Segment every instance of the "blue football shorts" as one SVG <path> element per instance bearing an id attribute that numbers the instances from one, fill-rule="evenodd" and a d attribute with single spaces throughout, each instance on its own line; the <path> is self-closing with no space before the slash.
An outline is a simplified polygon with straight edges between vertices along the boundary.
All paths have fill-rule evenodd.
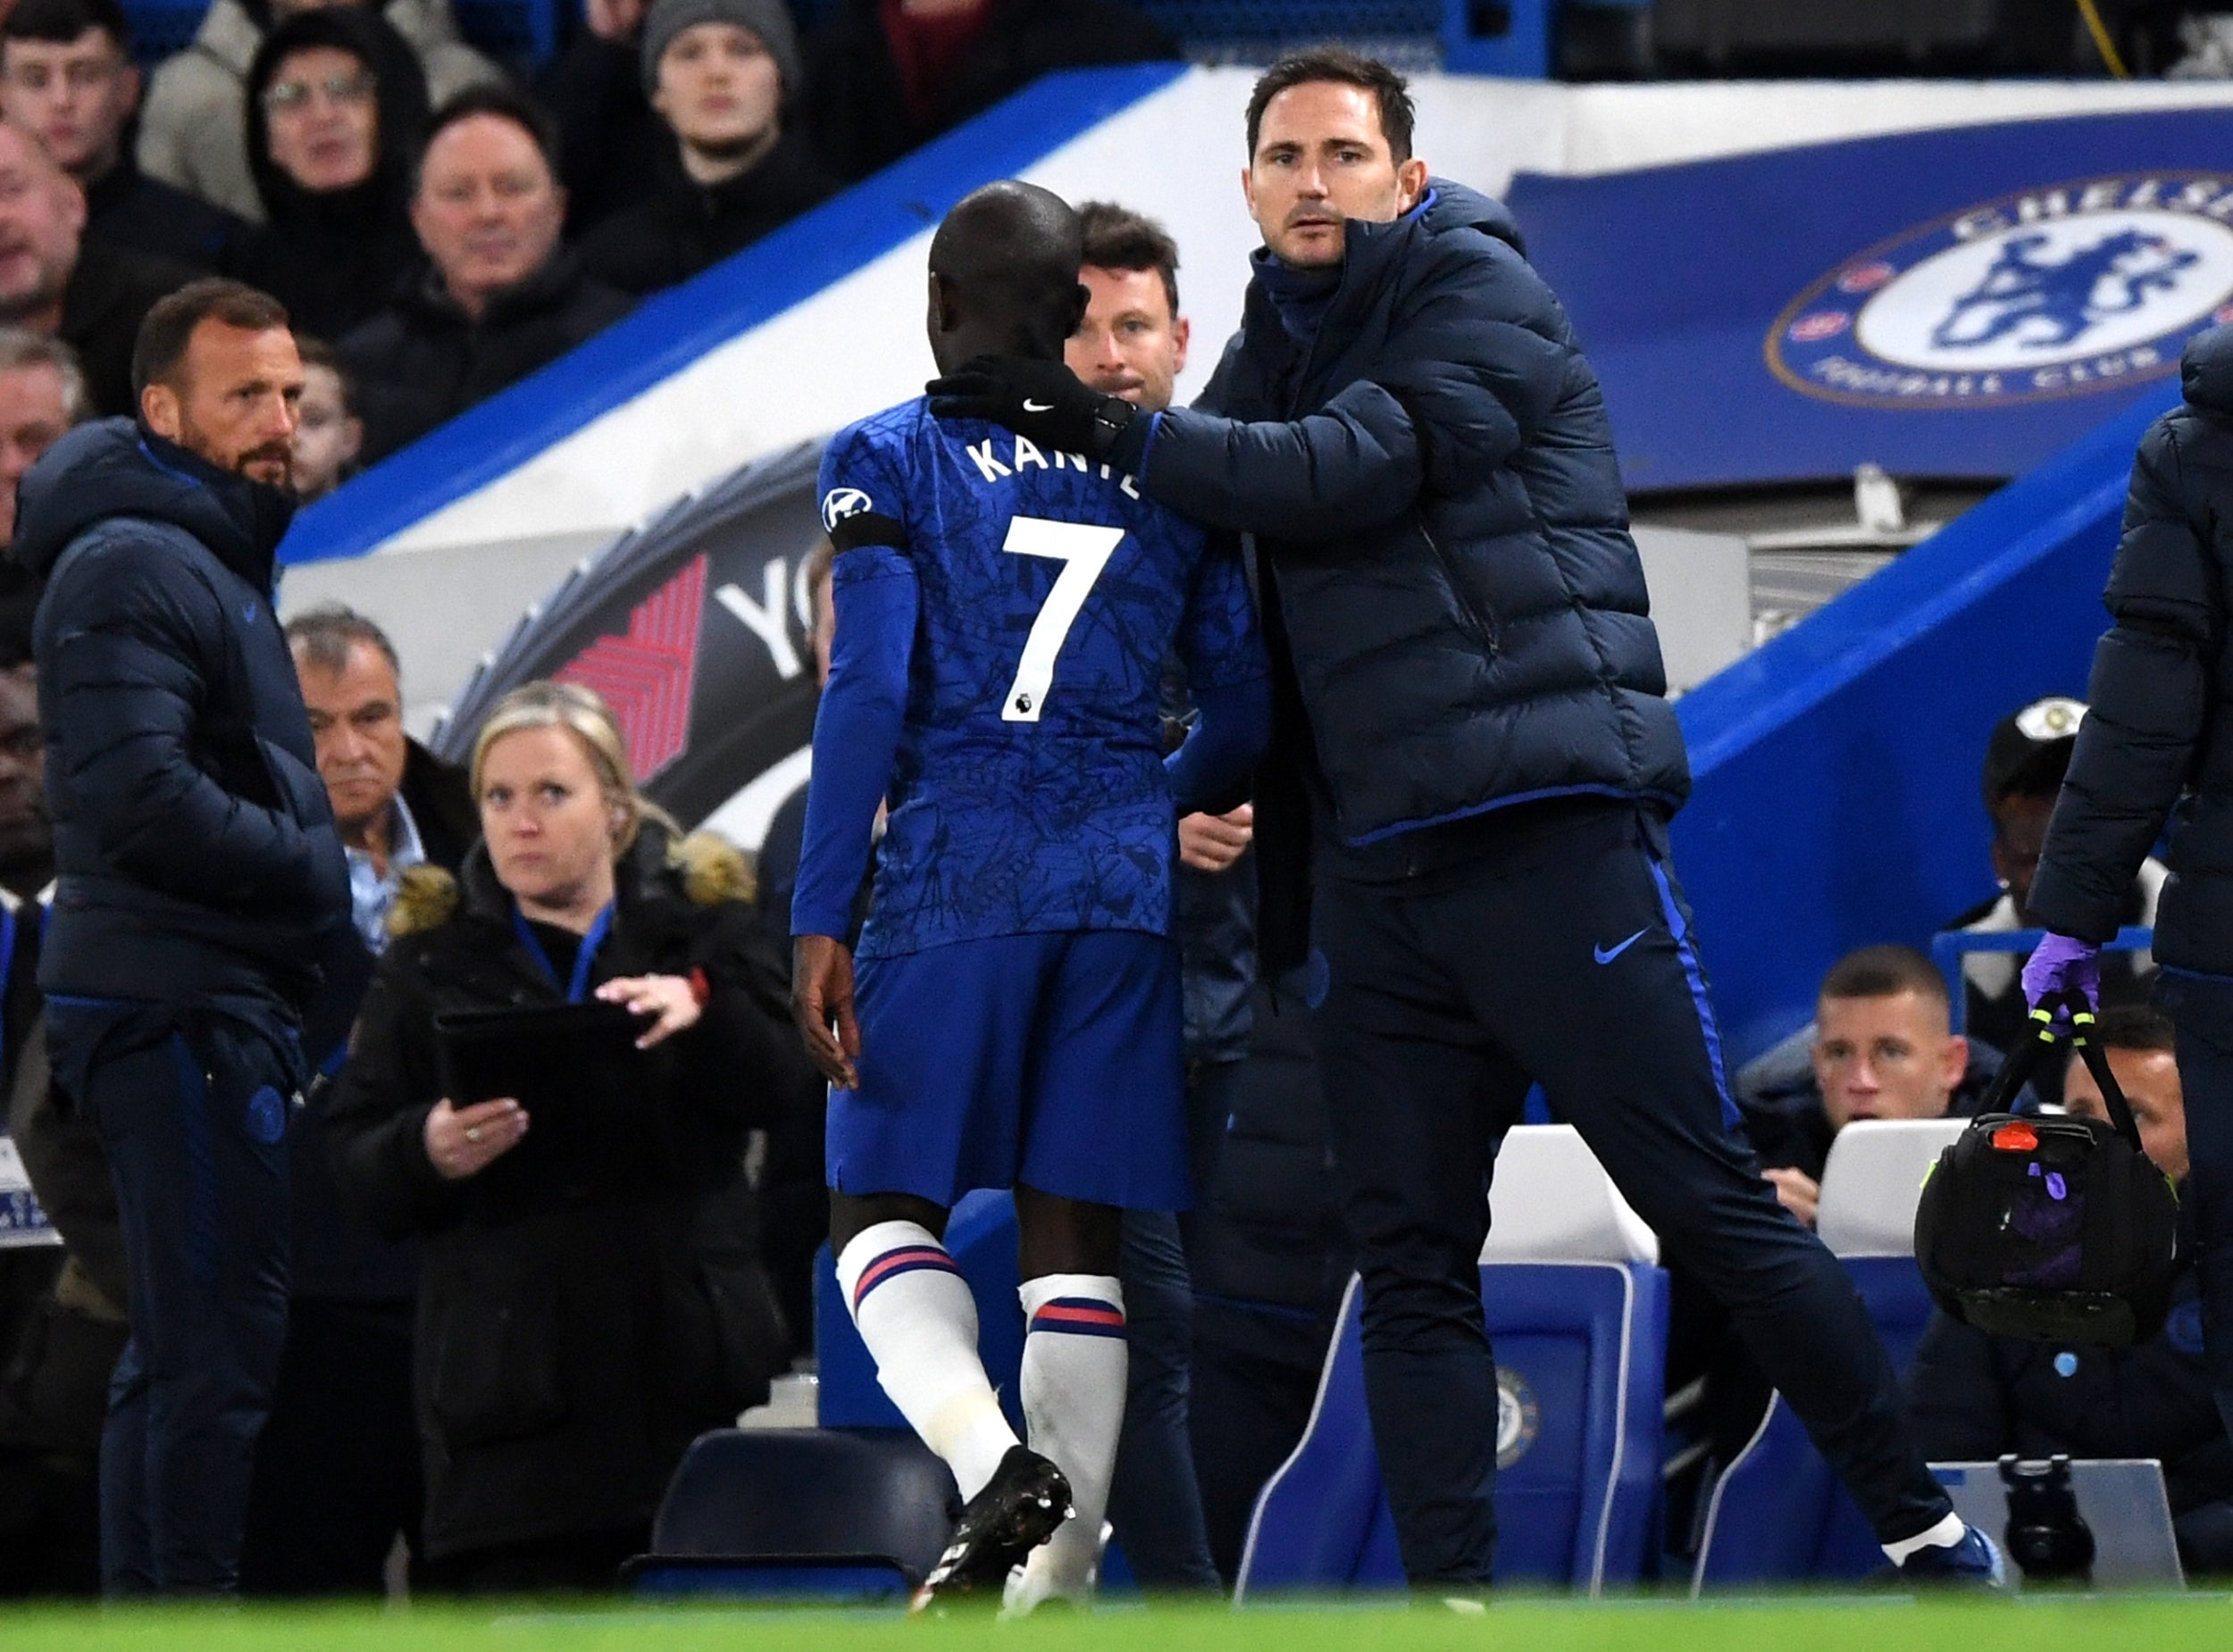
<path id="1" fill-rule="evenodd" d="M 826 1136 L 829 1186 L 846 1194 L 908 1193 L 949 1209 L 967 1190 L 1026 1185 L 1053 1196 L 1129 1208 L 1178 1211 L 1190 1206 L 1184 1115 L 1178 948 L 1171 939 L 1142 931 L 1110 930 L 1029 934 L 946 944 L 904 955 L 860 959 L 855 989 L 862 1046 L 857 1088 L 832 1091 Z"/>

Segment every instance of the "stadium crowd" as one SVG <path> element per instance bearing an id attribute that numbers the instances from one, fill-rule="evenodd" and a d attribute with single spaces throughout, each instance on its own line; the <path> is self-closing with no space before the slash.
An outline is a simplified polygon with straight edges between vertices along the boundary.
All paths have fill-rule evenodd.
<path id="1" fill-rule="evenodd" d="M 1108 0 L 845 0 L 809 35 L 780 0 L 589 0 L 573 39 L 525 81 L 463 42 L 447 1 L 214 0 L 192 46 L 142 77 L 119 0 L 15 0 L 0 19 L 0 1083 L 37 1242 L 0 1247 L 0 1592 L 375 1593 L 397 1586 L 462 1592 L 604 1587 L 644 1539 L 662 1488 L 692 1435 L 733 1420 L 808 1347 L 813 1251 L 828 1231 L 819 1085 L 791 1033 L 785 973 L 805 798 L 777 816 L 756 864 L 678 824 L 637 792 L 616 725 L 593 695 L 539 683 L 506 698 L 456 772 L 406 735 L 397 650 L 369 618 L 328 606 L 271 623 L 275 519 L 250 481 L 311 500 L 1050 70 L 1174 56 L 1158 27 Z M 1108 1518 L 1142 1584 L 1172 1591 L 1230 1586 L 1256 1491 L 1301 1434 L 1356 1254 L 1330 1163 L 1340 1145 L 1300 1010 L 1326 990 L 1284 946 L 1260 963 L 1254 809 L 1246 802 L 1181 820 L 1177 891 L 1193 1214 L 1126 1222 L 1121 1263 L 1133 1361 Z M 1907 1383 L 1927 1454 L 2160 1457 L 2189 1570 L 2233 1573 L 2233 1456 L 2188 1312 L 2145 1345 L 2064 1369 L 2055 1351 L 1935 1322 Z M 1811 1226 L 1831 1139 L 1852 1121 L 1974 1112 L 2027 1011 L 2008 954 L 1968 962 L 1965 1038 L 1931 959 L 1886 944 L 1844 958 L 1821 981 L 1816 1023 L 1735 1077 L 1747 1138 L 1781 1206 Z M 438 1015 L 596 996 L 653 1017 L 658 1120 L 640 1164 L 605 1164 L 597 1196 L 484 1175 L 529 1130 L 514 1103 L 452 1106 L 436 1052 Z M 1066 360 L 1084 385 L 1154 414 L 1168 409 L 1189 346 L 1175 244 L 1156 224 L 1106 202 L 1083 209 L 1085 313 Z M 1948 928 L 2032 928 L 2031 882 L 2085 706 L 2059 699 L 2023 707 L 1979 739 L 1997 897 Z M 2186 1181 L 2183 1098 L 2145 953 L 2111 966 L 2103 1035 L 2157 1164 Z M 233 1088 L 268 1128 L 220 1168 L 133 1109 L 194 1085 Z M 1722 1389 L 1722 1460 L 1756 1423 L 1767 1384 L 1702 1298 L 1685 1356 Z M 196 402 L 222 379 L 269 388 L 249 341 L 289 335 L 304 385 L 276 425 Z M 145 521 L 193 576 L 112 575 L 68 550 L 118 513 Z M 255 1221 L 207 1255 L 179 1183 L 207 1172 Z M 73 855 L 86 898 L 69 956 L 45 959 L 57 864 Z M 227 876 L 232 932 L 180 946 L 177 908 Z M 227 795 L 253 798 L 259 825 L 243 830 L 180 766 L 185 750 L 213 752 Z M 2038 1075 L 2023 1106 L 2102 1109 L 2077 1069 Z M 48 799 L 66 790 L 71 819 L 117 818 L 114 834 L 58 844 Z M 2165 874 L 2151 861 L 2131 883 L 2124 915 L 2147 924 Z M 834 622 L 827 551 L 813 581 L 824 678 Z M 80 630 L 130 638 L 92 658 L 59 647 L 65 613 Z M 1317 325 L 1326 292 L 1279 291 L 1288 326 Z"/>

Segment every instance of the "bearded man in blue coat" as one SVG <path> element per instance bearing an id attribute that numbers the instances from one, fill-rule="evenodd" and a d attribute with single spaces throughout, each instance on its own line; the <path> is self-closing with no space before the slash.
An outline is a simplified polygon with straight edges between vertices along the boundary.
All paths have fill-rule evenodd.
<path id="1" fill-rule="evenodd" d="M 1861 1506 L 1890 1559 L 1913 1579 L 1996 1581 L 1999 1555 L 1956 1516 L 1911 1440 L 1891 1368 L 1842 1269 L 1776 1201 L 1738 1125 L 1691 914 L 1673 872 L 1666 825 L 1690 786 L 1599 385 L 1554 296 L 1531 268 L 1506 211 L 1411 155 L 1412 106 L 1401 76 L 1340 48 L 1311 48 L 1275 63 L 1250 96 L 1244 191 L 1262 236 L 1241 328 L 1196 407 L 1147 414 L 1043 364 L 986 358 L 931 386 L 939 413 L 998 420 L 1037 443 L 1129 470 L 1150 498 L 1250 538 L 1274 669 L 1275 737 L 1256 790 L 1265 971 L 1301 967 L 1324 1080 L 1340 1191 L 1362 1273 L 1367 1402 L 1404 1566 L 1416 1589 L 1468 1595 L 1491 1577 L 1497 1398 L 1477 1278 L 1493 1151 L 1536 1081 L 1659 1236 L 1666 1255 L 1711 1290 Z"/>
<path id="2" fill-rule="evenodd" d="M 53 1079 L 63 1104 L 90 1118 L 109 1158 L 124 1237 L 131 1335 L 112 1385 L 101 1464 L 102 1568 L 109 1593 L 219 1594 L 235 1589 L 255 1443 L 267 1413 L 285 1329 L 289 1213 L 286 1133 L 306 1074 L 298 1027 L 326 956 L 349 941 L 350 886 L 289 649 L 273 607 L 277 546 L 292 516 L 291 445 L 304 373 L 284 309 L 255 288 L 215 279 L 189 283 L 152 307 L 138 336 L 133 367 L 140 416 L 80 426 L 52 448 L 22 482 L 15 552 L 46 583 L 33 627 L 58 878 L 41 964 Z"/>

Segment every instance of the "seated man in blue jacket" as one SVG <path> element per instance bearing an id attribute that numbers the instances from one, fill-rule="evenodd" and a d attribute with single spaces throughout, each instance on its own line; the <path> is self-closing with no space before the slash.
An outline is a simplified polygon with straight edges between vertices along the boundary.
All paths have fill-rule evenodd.
<path id="1" fill-rule="evenodd" d="M 1983 1461 L 2013 1451 L 2028 1457 L 2151 1457 L 2161 1460 L 2183 1564 L 2190 1573 L 2233 1573 L 2233 1445 L 2216 1410 L 2202 1342 L 2202 1317 L 2191 1213 L 2182 1213 L 2181 1265 L 2170 1319 L 2154 1339 L 2131 1348 L 2081 1347 L 1983 1333 L 1937 1313 L 1921 1339 L 1908 1381 L 1911 1413 L 1926 1452 L 1936 1461 Z M 2146 1156 L 2183 1189 L 2189 1169 L 2183 1093 L 2174 1053 L 2175 1028 L 2162 1013 L 2136 1006 L 2104 1009 L 2095 1033 L 2135 1116 Z M 2073 1058 L 2063 1082 L 2069 1110 L 2107 1121 L 2107 1107 L 2091 1074 Z"/>
<path id="2" fill-rule="evenodd" d="M 33 628 L 58 879 L 41 966 L 54 1081 L 67 1105 L 93 1121 L 110 1164 L 124 1232 L 131 1335 L 113 1384 L 102 1458 L 103 1581 L 109 1592 L 213 1593 L 235 1589 L 254 1448 L 266 1414 L 286 1321 L 289 1219 L 286 1130 L 306 1073 L 298 1028 L 329 947 L 348 941 L 349 882 L 288 646 L 272 606 L 278 543 L 292 516 L 291 442 L 304 374 L 284 309 L 255 289 L 214 278 L 190 283 L 153 306 L 137 338 L 133 373 L 140 417 L 84 425 L 56 444 L 22 481 L 15 555 L 46 583 Z"/>
<path id="3" fill-rule="evenodd" d="M 1413 107 L 1402 76 L 1352 52 L 1325 46 L 1287 55 L 1259 79 L 1247 107 L 1244 196 L 1263 237 L 1238 333 L 1197 407 L 1152 412 L 1090 388 L 1057 363 L 972 360 L 933 386 L 934 413 L 1001 422 L 1042 450 L 1082 455 L 1133 474 L 1146 496 L 1208 525 L 1250 536 L 1272 672 L 1275 733 L 1255 793 L 1264 975 L 1303 964 L 1340 1192 L 1363 1280 L 1366 1389 L 1403 1566 L 1415 1588 L 1470 1600 L 1492 1575 L 1497 1397 L 1477 1275 L 1493 1153 L 1537 1080 L 1679 1264 L 1710 1289 L 1868 1514 L 1888 1557 L 1912 1577 L 1986 1582 L 2002 1570 L 1989 1541 L 1963 1524 L 1909 1438 L 1894 1375 L 1842 1269 L 1777 1201 L 1740 1133 L 1691 913 L 1672 869 L 1667 823 L 1690 786 L 1600 387 L 1553 294 L 1526 262 L 1510 214 L 1412 154 Z"/>

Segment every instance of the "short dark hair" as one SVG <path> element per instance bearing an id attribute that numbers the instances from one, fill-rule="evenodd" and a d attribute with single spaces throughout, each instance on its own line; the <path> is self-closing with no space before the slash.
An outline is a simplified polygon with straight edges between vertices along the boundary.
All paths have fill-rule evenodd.
<path id="1" fill-rule="evenodd" d="M 1947 980 L 1928 955 L 1910 945 L 1883 944 L 1862 947 L 1839 959 L 1824 978 L 1819 996 L 1822 1000 L 1885 998 L 1912 992 L 1951 1008 L 1951 997 Z"/>
<path id="2" fill-rule="evenodd" d="M 183 363 L 192 334 L 205 321 L 214 320 L 231 327 L 256 332 L 289 327 L 289 313 L 277 298 L 243 282 L 222 277 L 205 277 L 190 281 L 156 302 L 147 312 L 138 331 L 130 368 L 135 402 L 150 383 L 167 383 Z"/>
<path id="3" fill-rule="evenodd" d="M 1174 320 L 1179 313 L 1179 302 L 1176 275 L 1180 257 L 1175 241 L 1159 223 L 1126 207 L 1108 202 L 1089 201 L 1077 207 L 1083 237 L 1083 263 L 1106 270 L 1154 271 L 1160 276 Z"/>
<path id="4" fill-rule="evenodd" d="M 2104 1050 L 2176 1052 L 2176 1027 L 2169 1016 L 2144 1004 L 2107 1007 L 2100 1012 L 2092 1038 Z"/>
<path id="5" fill-rule="evenodd" d="M 1377 103 L 1380 125 L 1393 160 L 1400 164 L 1411 158 L 1415 113 L 1407 79 L 1385 63 L 1340 46 L 1322 45 L 1294 51 L 1278 59 L 1255 83 L 1247 106 L 1246 129 L 1249 158 L 1252 161 L 1257 151 L 1262 116 L 1271 99 L 1298 85 L 1329 82 L 1354 86 L 1373 93 Z"/>
<path id="6" fill-rule="evenodd" d="M 437 138 L 450 127 L 478 116 L 490 116 L 508 121 L 522 129 L 536 146 L 555 183 L 558 177 L 559 133 L 556 122 L 540 104 L 506 82 L 484 82 L 464 88 L 442 103 L 431 117 L 412 170 L 411 187 L 414 196 L 422 185 L 426 154 Z"/>
<path id="7" fill-rule="evenodd" d="M 305 369 L 318 368 L 333 373 L 339 381 L 345 407 L 354 412 L 355 401 L 355 381 L 354 376 L 333 346 L 322 338 L 297 333 L 296 340 L 299 355 Z"/>
<path id="8" fill-rule="evenodd" d="M 401 669 L 397 653 L 390 638 L 373 620 L 344 605 L 335 602 L 318 605 L 288 621 L 283 630 L 291 648 L 299 651 L 312 666 L 336 676 L 347 668 L 349 648 L 359 644 L 372 647 L 386 657 L 400 685 Z"/>
<path id="9" fill-rule="evenodd" d="M 131 38 L 129 21 L 119 0 L 21 0 L 0 24 L 0 40 L 21 40 L 56 44 L 72 44 L 89 29 L 105 31 L 122 55 L 130 56 Z"/>

